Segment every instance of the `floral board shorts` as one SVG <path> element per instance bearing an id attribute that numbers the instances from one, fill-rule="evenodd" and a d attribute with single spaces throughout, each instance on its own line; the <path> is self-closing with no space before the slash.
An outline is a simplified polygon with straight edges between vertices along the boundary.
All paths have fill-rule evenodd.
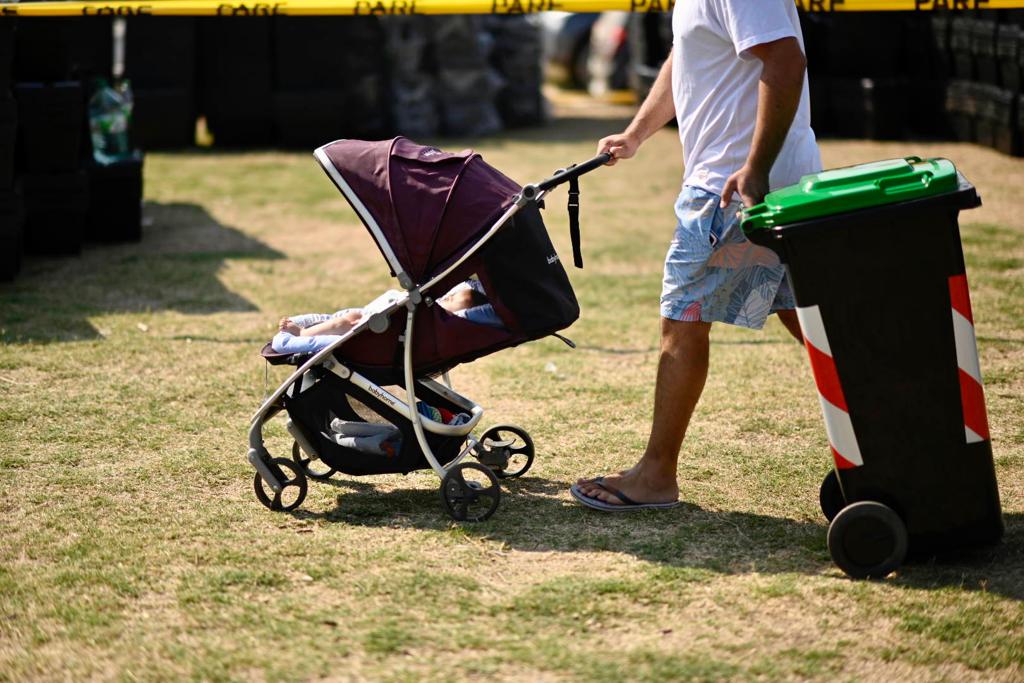
<path id="1" fill-rule="evenodd" d="M 682 321 L 723 322 L 755 329 L 762 328 L 769 314 L 777 310 L 795 308 L 795 302 L 783 266 L 775 253 L 769 249 L 755 245 L 745 238 L 740 225 L 738 200 L 721 210 L 719 195 L 693 186 L 684 186 L 675 204 L 677 226 L 665 260 L 661 308 L 661 317 Z"/>

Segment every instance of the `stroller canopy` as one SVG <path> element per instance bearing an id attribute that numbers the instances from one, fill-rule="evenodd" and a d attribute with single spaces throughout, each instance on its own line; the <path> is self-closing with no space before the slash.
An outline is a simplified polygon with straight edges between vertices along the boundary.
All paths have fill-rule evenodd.
<path id="1" fill-rule="evenodd" d="M 511 204 L 521 187 L 487 163 L 471 149 L 452 154 L 433 147 L 418 145 L 403 137 L 382 141 L 338 140 L 315 150 L 316 158 L 355 210 L 374 238 L 393 272 L 404 286 L 419 284 L 464 253 L 496 220 Z"/>

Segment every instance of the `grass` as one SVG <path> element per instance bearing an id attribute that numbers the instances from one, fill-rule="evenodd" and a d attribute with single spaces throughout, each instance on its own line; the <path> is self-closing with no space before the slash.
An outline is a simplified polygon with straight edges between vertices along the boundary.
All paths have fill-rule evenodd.
<path id="1" fill-rule="evenodd" d="M 713 331 L 711 376 L 684 447 L 679 473 L 686 505 L 667 513 L 608 518 L 574 506 L 566 490 L 575 477 L 627 466 L 646 442 L 658 341 L 657 298 L 681 164 L 674 131 L 668 128 L 645 146 L 637 160 L 585 178 L 582 208 L 586 270 L 571 272 L 584 313 L 570 332 L 576 352 L 552 339 L 501 352 L 455 371 L 456 385 L 488 409 L 486 423 L 513 422 L 529 429 L 539 449 L 535 467 L 524 479 L 507 483 L 501 507 L 491 521 L 470 527 L 451 524 L 438 505 L 436 478 L 430 473 L 313 483 L 303 508 L 291 515 L 269 513 L 256 502 L 245 457 L 247 422 L 264 393 L 264 368 L 256 355 L 281 315 L 362 303 L 392 285 L 371 240 L 307 153 L 154 154 L 147 157 L 145 239 L 139 244 L 87 249 L 80 259 L 33 259 L 17 282 L 0 287 L 0 466 L 6 493 L 0 500 L 0 681 L 75 679 L 124 680 L 579 680 L 1020 680 L 1024 675 L 1024 361 L 1024 222 L 1018 208 L 1022 163 L 969 145 L 827 141 L 821 146 L 829 167 L 906 154 L 949 156 L 978 187 L 986 205 L 961 217 L 1007 535 L 994 550 L 909 564 L 885 582 L 850 582 L 830 562 L 816 496 L 829 451 L 805 354 L 774 321 L 762 333 L 720 326 Z M 477 141 L 440 141 L 447 147 L 475 146 L 496 166 L 523 183 L 592 154 L 595 139 L 621 128 L 627 110 L 579 104 L 548 127 Z M 563 194 L 551 199 L 545 219 L 561 254 L 569 253 Z M 278 424 L 267 443 L 280 456 L 290 444 Z"/>

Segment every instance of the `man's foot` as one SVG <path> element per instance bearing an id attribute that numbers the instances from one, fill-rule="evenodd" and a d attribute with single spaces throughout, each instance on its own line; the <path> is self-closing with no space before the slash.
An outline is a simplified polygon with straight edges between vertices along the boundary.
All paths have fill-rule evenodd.
<path id="1" fill-rule="evenodd" d="M 617 505 L 627 507 L 632 501 L 634 506 L 646 504 L 664 505 L 678 502 L 679 494 L 678 485 L 674 477 L 668 479 L 650 476 L 638 465 L 628 470 L 607 476 L 590 479 L 580 479 L 573 488 L 574 496 L 576 492 L 587 498 L 613 506 Z"/>
<path id="2" fill-rule="evenodd" d="M 297 336 L 301 334 L 301 328 L 289 318 L 282 318 L 279 323 L 279 330 Z"/>

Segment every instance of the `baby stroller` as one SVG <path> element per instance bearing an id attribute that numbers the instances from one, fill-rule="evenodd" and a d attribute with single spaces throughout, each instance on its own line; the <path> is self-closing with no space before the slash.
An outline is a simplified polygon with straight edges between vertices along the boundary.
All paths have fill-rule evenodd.
<path id="1" fill-rule="evenodd" d="M 314 156 L 368 229 L 402 291 L 376 302 L 355 327 L 327 347 L 313 354 L 278 354 L 267 344 L 261 352 L 269 363 L 298 367 L 264 402 L 250 422 L 248 460 L 256 470 L 254 490 L 261 503 L 272 510 L 295 510 L 307 492 L 307 477 L 324 480 L 338 471 L 352 476 L 408 472 L 430 468 L 441 478 L 440 494 L 444 508 L 455 520 L 482 521 L 492 515 L 500 502 L 499 478 L 521 476 L 532 464 L 535 449 L 527 431 L 507 424 L 490 428 L 478 439 L 471 435 L 483 416 L 483 408 L 453 390 L 446 373 L 457 365 L 521 343 L 557 333 L 577 320 L 580 308 L 539 213 L 544 198 L 555 186 L 570 182 L 569 211 L 575 262 L 581 267 L 578 220 L 578 177 L 609 161 L 607 153 L 559 172 L 536 185 L 519 186 L 470 150 L 450 154 L 400 137 L 384 141 L 338 140 L 317 149 Z M 479 280 L 503 327 L 481 326 L 448 312 L 435 300 L 454 285 L 472 277 Z M 380 418 L 397 431 L 399 444 L 385 454 L 357 449 L 332 431 L 338 423 L 360 427 Z M 293 437 L 292 458 L 273 457 L 265 446 L 263 430 L 268 421 L 282 413 L 287 416 L 287 431 Z M 421 405 L 463 415 L 463 424 L 453 424 L 421 414 Z"/>

